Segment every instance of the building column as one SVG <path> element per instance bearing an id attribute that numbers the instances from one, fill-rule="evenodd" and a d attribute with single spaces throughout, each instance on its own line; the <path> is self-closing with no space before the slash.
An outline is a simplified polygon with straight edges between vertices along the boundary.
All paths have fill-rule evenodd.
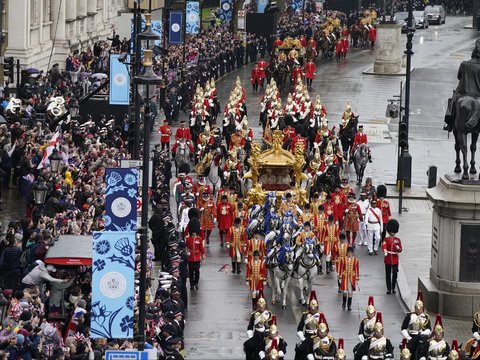
<path id="1" fill-rule="evenodd" d="M 86 0 L 79 0 L 81 1 L 77 1 L 77 18 L 85 18 L 87 15 L 87 4 Z"/>
<path id="2" fill-rule="evenodd" d="M 77 0 L 68 0 L 68 5 L 66 8 L 66 21 L 72 21 L 76 20 L 77 16 Z"/>
<path id="3" fill-rule="evenodd" d="M 87 3 L 87 15 L 91 16 L 96 14 L 97 12 L 97 0 L 88 0 Z"/>
<path id="4" fill-rule="evenodd" d="M 55 39 L 55 41 L 59 41 L 66 40 L 66 0 L 51 0 L 51 18 L 53 23 L 51 27 L 51 40 Z"/>
<path id="5" fill-rule="evenodd" d="M 8 45 L 7 56 L 12 55 L 20 55 L 20 53 L 25 54 L 28 49 L 29 45 L 30 19 L 30 0 L 16 0 L 14 1 L 9 1 L 8 6 Z"/>

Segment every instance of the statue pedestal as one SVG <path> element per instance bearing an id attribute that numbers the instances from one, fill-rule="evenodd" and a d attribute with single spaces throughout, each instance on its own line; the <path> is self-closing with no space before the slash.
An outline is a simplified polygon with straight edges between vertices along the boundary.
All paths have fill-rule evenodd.
<path id="1" fill-rule="evenodd" d="M 466 185 L 456 181 L 454 176 L 443 176 L 437 186 L 426 191 L 428 197 L 433 203 L 431 263 L 429 279 L 419 279 L 418 288 L 423 291 L 425 298 L 425 304 L 428 311 L 440 313 L 453 317 L 471 319 L 472 314 L 480 308 L 480 182 Z"/>
<path id="2" fill-rule="evenodd" d="M 377 36 L 375 44 L 375 60 L 372 71 L 367 71 L 368 73 L 382 75 L 397 75 L 404 74 L 405 70 L 402 67 L 402 54 L 403 44 L 401 44 L 401 25 L 397 24 L 379 24 L 377 27 Z"/>

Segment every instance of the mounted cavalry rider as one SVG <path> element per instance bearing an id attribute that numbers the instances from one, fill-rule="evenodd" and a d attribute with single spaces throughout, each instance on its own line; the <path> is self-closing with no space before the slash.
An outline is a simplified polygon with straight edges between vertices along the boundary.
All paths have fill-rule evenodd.
<path id="1" fill-rule="evenodd" d="M 356 152 L 357 148 L 360 144 L 363 144 L 368 145 L 368 141 L 367 136 L 363 131 L 364 131 L 364 126 L 359 124 L 357 132 L 354 137 L 353 145 L 351 146 L 350 153 L 350 162 L 352 162 Z M 371 157 L 371 152 L 369 147 L 368 150 L 368 156 L 369 162 L 372 162 Z"/>
<path id="2" fill-rule="evenodd" d="M 180 127 L 176 130 L 175 137 L 176 143 L 173 145 L 172 150 L 173 155 L 175 155 L 176 150 L 178 147 L 181 140 L 184 140 L 189 148 L 192 154 L 194 153 L 194 149 L 191 139 L 192 141 L 192 135 L 191 137 L 190 129 L 186 127 L 186 123 L 185 120 L 181 120 L 180 123 Z"/>
<path id="3" fill-rule="evenodd" d="M 423 295 L 420 290 L 417 295 L 417 299 L 414 306 L 414 311 L 407 314 L 402 324 L 402 328 L 401 332 L 404 338 L 408 341 L 407 346 L 412 354 L 416 354 L 417 348 L 421 342 L 423 343 L 431 336 L 431 324 L 429 316 L 424 310 Z"/>
<path id="4" fill-rule="evenodd" d="M 214 143 L 214 137 L 211 135 L 210 126 L 208 122 L 205 125 L 204 131 L 199 136 L 197 142 L 197 158 L 198 160 L 202 159 L 205 153 L 205 151 L 208 145 L 213 145 Z"/>

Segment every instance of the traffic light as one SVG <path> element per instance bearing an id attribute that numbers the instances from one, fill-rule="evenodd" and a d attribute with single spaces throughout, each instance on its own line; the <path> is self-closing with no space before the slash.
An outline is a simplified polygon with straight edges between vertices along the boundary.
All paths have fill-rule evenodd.
<path id="1" fill-rule="evenodd" d="M 4 78 L 7 78 L 7 76 L 12 83 L 14 79 L 14 72 L 15 68 L 14 61 L 14 57 L 7 57 L 3 59 L 5 60 L 4 61 L 3 65 L 4 69 Z"/>
<path id="2" fill-rule="evenodd" d="M 405 122 L 401 122 L 399 125 L 399 147 L 403 149 L 407 148 L 408 146 L 408 126 Z"/>

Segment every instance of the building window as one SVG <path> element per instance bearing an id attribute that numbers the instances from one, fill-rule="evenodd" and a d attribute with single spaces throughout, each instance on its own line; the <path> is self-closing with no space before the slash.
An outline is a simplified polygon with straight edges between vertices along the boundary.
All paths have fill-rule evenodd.
<path id="1" fill-rule="evenodd" d="M 33 26 L 38 26 L 39 24 L 39 5 L 38 0 L 30 0 L 30 25 Z"/>
<path id="2" fill-rule="evenodd" d="M 80 34 L 84 34 L 85 32 L 85 19 L 81 19 L 80 21 L 79 19 L 79 32 Z"/>
<path id="3" fill-rule="evenodd" d="M 51 20 L 51 7 L 50 0 L 43 0 L 43 22 L 50 22 Z"/>

